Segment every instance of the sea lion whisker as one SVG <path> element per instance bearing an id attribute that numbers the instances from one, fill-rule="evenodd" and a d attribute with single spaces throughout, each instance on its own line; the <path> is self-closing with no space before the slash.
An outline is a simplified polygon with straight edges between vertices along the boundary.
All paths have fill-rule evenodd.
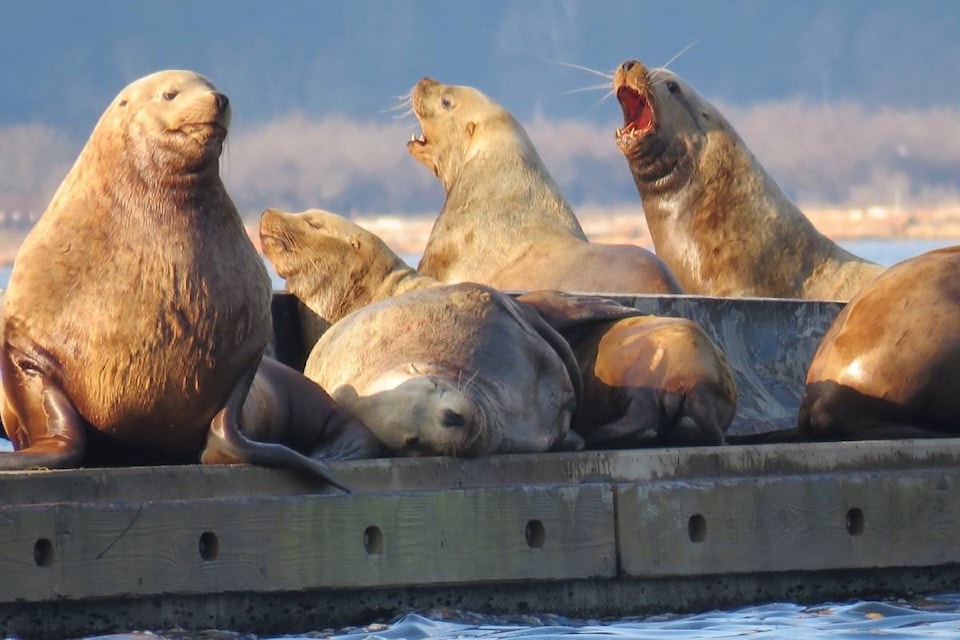
<path id="1" fill-rule="evenodd" d="M 458 374 L 458 382 L 457 389 L 464 392 L 468 391 L 473 382 L 479 374 L 479 370 L 475 370 L 473 374 L 464 381 L 463 378 L 463 370 L 460 370 Z"/>
<path id="2" fill-rule="evenodd" d="M 581 70 L 594 74 L 609 80 L 614 80 L 614 74 L 604 72 L 581 65 L 555 60 L 549 60 L 554 64 L 555 64 Z"/>
<path id="3" fill-rule="evenodd" d="M 595 110 L 608 99 L 615 95 L 614 91 L 611 89 L 602 96 L 587 109 L 587 113 L 590 113 Z"/>
<path id="4" fill-rule="evenodd" d="M 408 112 L 412 113 L 412 93 L 409 93 L 395 97 L 397 104 L 379 111 L 382 114 L 393 112 L 406 108 Z"/>
<path id="5" fill-rule="evenodd" d="M 697 44 L 697 40 L 694 40 L 669 59 L 666 63 L 665 62 L 659 70 L 668 70 L 670 65 L 691 49 Z M 654 70 L 655 73 L 658 70 Z"/>
<path id="6" fill-rule="evenodd" d="M 564 95 L 568 95 L 590 91 L 602 90 L 606 90 L 612 95 L 612 91 L 609 91 L 610 83 L 604 83 L 602 84 L 595 85 L 569 90 L 564 92 Z"/>

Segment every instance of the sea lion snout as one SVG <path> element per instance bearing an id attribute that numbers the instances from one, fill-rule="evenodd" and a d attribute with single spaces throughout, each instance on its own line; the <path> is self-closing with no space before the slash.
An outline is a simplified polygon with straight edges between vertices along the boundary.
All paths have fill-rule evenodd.
<path id="1" fill-rule="evenodd" d="M 218 91 L 214 91 L 213 93 L 216 104 L 218 110 L 218 114 L 224 115 L 229 111 L 230 105 L 229 98 L 224 94 Z"/>
<path id="2" fill-rule="evenodd" d="M 414 91 L 417 92 L 422 92 L 434 87 L 435 87 L 441 84 L 434 79 L 429 77 L 424 77 L 419 80 L 415 86 Z"/>

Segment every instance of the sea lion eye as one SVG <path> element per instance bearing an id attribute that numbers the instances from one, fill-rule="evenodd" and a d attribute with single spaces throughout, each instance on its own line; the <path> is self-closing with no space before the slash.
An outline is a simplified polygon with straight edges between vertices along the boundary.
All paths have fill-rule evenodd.
<path id="1" fill-rule="evenodd" d="M 441 99 L 441 103 L 442 107 L 446 109 L 450 109 L 452 106 L 452 102 L 450 98 L 444 95 Z"/>
<path id="2" fill-rule="evenodd" d="M 680 93 L 680 87 L 676 82 L 672 81 L 667 81 L 666 84 L 668 91 L 672 94 L 676 94 Z"/>
<path id="3" fill-rule="evenodd" d="M 176 98 L 179 92 L 175 91 L 167 91 L 162 94 L 162 98 L 165 100 L 170 101 Z"/>
<path id="4" fill-rule="evenodd" d="M 465 426 L 466 422 L 465 418 L 460 414 L 447 408 L 443 413 L 442 421 L 442 425 L 448 428 Z"/>

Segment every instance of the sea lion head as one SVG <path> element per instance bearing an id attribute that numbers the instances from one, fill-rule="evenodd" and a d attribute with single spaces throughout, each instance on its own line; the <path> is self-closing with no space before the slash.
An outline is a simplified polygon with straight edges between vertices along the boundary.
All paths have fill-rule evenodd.
<path id="1" fill-rule="evenodd" d="M 261 215 L 259 231 L 262 250 L 273 265 L 278 275 L 285 279 L 287 290 L 303 301 L 339 298 L 340 302 L 368 300 L 374 290 L 384 282 L 390 274 L 411 269 L 377 235 L 336 214 L 318 209 L 312 209 L 299 213 L 291 213 L 268 207 Z M 345 314 L 349 309 L 344 308 L 342 313 L 337 312 L 331 321 Z M 335 309 L 313 309 L 322 315 Z M 307 304 L 312 308 L 318 305 Z"/>
<path id="2" fill-rule="evenodd" d="M 364 397 L 359 397 L 353 387 L 346 385 L 336 390 L 333 395 L 337 402 L 350 408 L 376 435 L 387 451 L 394 455 L 410 457 L 444 455 L 475 457 L 495 452 L 500 443 L 499 431 L 490 424 L 488 408 L 481 392 L 469 381 L 464 382 L 462 375 L 452 376 L 445 372 L 418 371 L 412 366 L 397 384 L 399 374 L 389 374 L 375 384 L 392 388 L 368 390 Z"/>
<path id="3" fill-rule="evenodd" d="M 622 110 L 624 124 L 616 130 L 616 143 L 622 154 L 636 167 L 645 167 L 656 174 L 649 177 L 654 179 L 670 171 L 681 158 L 693 157 L 691 150 L 702 144 L 711 131 L 730 128 L 721 114 L 708 102 L 699 96 L 689 84 L 667 69 L 649 69 L 637 60 L 627 60 L 618 67 L 614 76 L 613 89 Z"/>
<path id="4" fill-rule="evenodd" d="M 361 275 L 377 282 L 394 270 L 405 265 L 402 260 L 381 238 L 347 219 L 334 213 L 314 208 L 296 214 L 272 208 L 262 211 L 259 228 L 261 243 L 264 253 L 273 264 L 278 274 L 290 283 L 307 272 L 318 272 L 324 275 L 342 274 L 345 270 L 352 275 Z"/>
<path id="5" fill-rule="evenodd" d="M 515 144 L 518 140 L 532 148 L 523 130 L 510 113 L 495 101 L 473 87 L 443 84 L 431 78 L 422 78 L 411 91 L 412 109 L 422 128 L 421 136 L 412 135 L 406 146 L 412 157 L 423 164 L 435 174 L 448 191 L 465 163 L 493 144 Z M 501 129 L 509 135 L 496 135 Z"/>
<path id="6" fill-rule="evenodd" d="M 229 126 L 231 111 L 227 96 L 219 92 L 209 80 L 195 72 L 182 70 L 165 70 L 142 77 L 123 89 L 105 111 L 90 137 L 97 147 L 124 152 L 112 154 L 131 164 L 140 175 L 154 179 L 158 175 L 168 175 L 179 172 L 195 173 L 211 167 L 218 172 L 218 161 Z"/>

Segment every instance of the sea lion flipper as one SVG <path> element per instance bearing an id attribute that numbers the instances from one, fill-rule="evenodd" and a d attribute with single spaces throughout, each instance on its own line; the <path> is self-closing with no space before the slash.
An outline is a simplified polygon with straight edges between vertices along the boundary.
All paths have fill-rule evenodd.
<path id="1" fill-rule="evenodd" d="M 564 438 L 551 449 L 551 451 L 580 451 L 584 449 L 586 445 L 584 439 L 577 433 L 571 429 L 566 434 Z"/>
<path id="2" fill-rule="evenodd" d="M 35 370 L 27 373 L 20 364 L 10 360 L 8 352 L 3 359 L 3 422 L 5 431 L 14 443 L 28 443 L 14 453 L 0 453 L 0 470 L 22 470 L 42 468 L 70 468 L 79 466 L 84 456 L 86 448 L 86 433 L 83 419 L 66 393 L 50 376 Z M 17 406 L 25 415 L 14 413 L 7 393 L 14 393 L 18 401 Z M 29 432 L 30 427 L 36 430 L 39 425 L 43 432 Z"/>
<path id="3" fill-rule="evenodd" d="M 534 309 L 545 321 L 562 334 L 580 326 L 644 315 L 641 311 L 601 296 L 576 294 L 550 290 L 537 290 L 524 293 L 516 297 L 517 300 Z"/>
<path id="4" fill-rule="evenodd" d="M 575 396 L 575 404 L 571 424 L 575 424 L 577 414 L 582 404 L 584 394 L 583 379 L 576 357 L 566 339 L 546 320 L 532 308 L 513 299 L 507 298 L 511 304 L 506 307 L 516 316 L 525 319 L 531 328 L 537 333 L 554 349 L 561 360 L 568 374 Z"/>
<path id="5" fill-rule="evenodd" d="M 224 407 L 216 414 L 211 422 L 205 447 L 201 455 L 201 463 L 207 464 L 248 463 L 274 467 L 293 468 L 320 478 L 345 492 L 351 492 L 336 476 L 330 467 L 324 461 L 305 456 L 284 445 L 255 441 L 248 438 L 241 432 L 240 421 L 243 405 L 257 371 L 257 365 L 248 369 L 234 387 Z"/>

